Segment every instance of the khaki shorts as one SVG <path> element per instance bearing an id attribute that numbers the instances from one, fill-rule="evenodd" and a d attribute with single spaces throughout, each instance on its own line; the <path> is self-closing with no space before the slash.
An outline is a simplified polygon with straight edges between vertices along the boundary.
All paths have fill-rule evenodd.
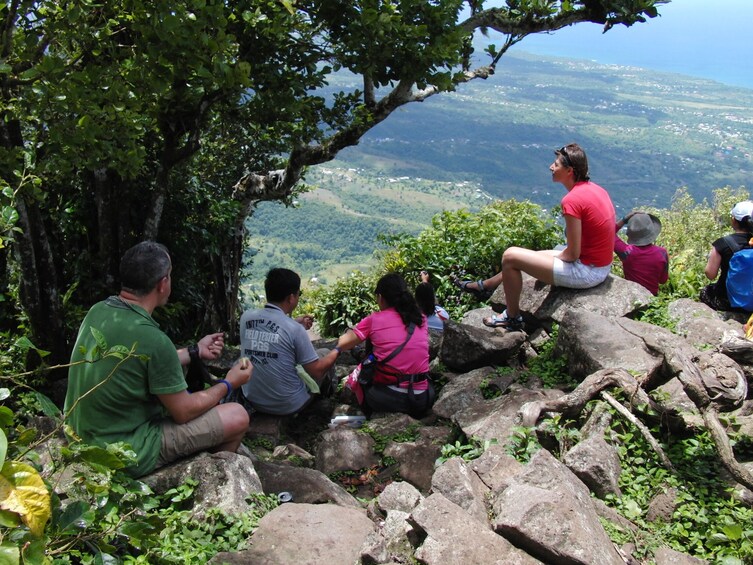
<path id="1" fill-rule="evenodd" d="M 160 452 L 156 467 L 161 467 L 183 457 L 221 445 L 224 435 L 222 422 L 218 410 L 212 408 L 210 411 L 184 424 L 177 424 L 171 420 L 165 421 L 162 425 L 162 438 Z"/>
<path id="2" fill-rule="evenodd" d="M 611 264 L 601 267 L 596 267 L 583 264 L 579 259 L 573 262 L 566 262 L 556 257 L 555 256 L 553 268 L 553 279 L 554 285 L 567 288 L 580 289 L 592 288 L 605 280 L 611 271 Z"/>

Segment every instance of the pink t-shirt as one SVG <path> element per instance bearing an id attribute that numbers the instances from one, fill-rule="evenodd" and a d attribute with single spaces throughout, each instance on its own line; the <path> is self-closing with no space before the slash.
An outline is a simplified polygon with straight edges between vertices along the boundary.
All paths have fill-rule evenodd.
<path id="1" fill-rule="evenodd" d="M 611 264 L 613 256 L 614 242 L 615 210 L 607 191 L 595 183 L 589 181 L 577 183 L 563 198 L 561 202 L 563 214 L 580 219 L 582 228 L 580 260 L 582 264 L 597 267 L 603 267 Z"/>
<path id="2" fill-rule="evenodd" d="M 363 319 L 352 330 L 361 340 L 370 339 L 373 346 L 373 351 L 377 359 L 384 359 L 403 343 L 407 335 L 407 331 L 400 316 L 394 308 L 390 308 L 375 312 Z M 404 374 L 414 374 L 425 373 L 429 371 L 429 348 L 428 325 L 424 316 L 422 325 L 416 327 L 413 334 L 400 353 L 388 362 L 388 370 Z M 428 385 L 428 381 L 423 381 L 414 385 L 415 390 L 424 390 Z M 376 378 L 379 379 L 379 364 Z M 409 383 L 404 383 L 400 386 L 407 387 Z"/>
<path id="3" fill-rule="evenodd" d="M 622 261 L 625 279 L 635 282 L 643 286 L 655 295 L 658 295 L 659 285 L 668 281 L 668 255 L 665 248 L 652 244 L 638 246 L 627 244 L 615 234 L 614 246 L 615 252 Z"/>

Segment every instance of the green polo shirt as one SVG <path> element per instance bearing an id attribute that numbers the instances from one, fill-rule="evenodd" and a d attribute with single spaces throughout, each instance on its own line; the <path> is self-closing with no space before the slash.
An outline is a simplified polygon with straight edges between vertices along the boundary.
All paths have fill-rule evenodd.
<path id="1" fill-rule="evenodd" d="M 81 325 L 71 358 L 65 407 L 66 415 L 76 400 L 80 399 L 68 416 L 67 421 L 85 442 L 98 446 L 120 441 L 130 444 L 137 455 L 138 464 L 126 470 L 135 477 L 150 473 L 155 467 L 160 451 L 162 435 L 161 424 L 168 415 L 156 395 L 176 393 L 187 388 L 182 368 L 174 345 L 145 310 L 113 296 L 91 308 Z M 136 343 L 135 353 L 143 358 L 132 357 L 118 366 L 120 360 L 114 357 L 102 359 L 89 363 L 79 363 L 84 359 L 91 358 L 91 352 L 97 344 L 92 328 L 96 329 L 104 338 L 108 346 L 121 345 L 129 349 Z M 82 396 L 100 383 L 104 383 L 89 394 Z"/>

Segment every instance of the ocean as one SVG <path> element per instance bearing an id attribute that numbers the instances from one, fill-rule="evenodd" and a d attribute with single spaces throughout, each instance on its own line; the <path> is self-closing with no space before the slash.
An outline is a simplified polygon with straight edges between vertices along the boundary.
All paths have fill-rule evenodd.
<path id="1" fill-rule="evenodd" d="M 707 0 L 674 0 L 668 4 L 659 6 L 660 16 L 630 27 L 618 26 L 604 34 L 598 24 L 579 24 L 547 35 L 539 34 L 527 37 L 511 50 L 564 58 L 592 60 L 601 63 L 633 66 L 709 79 L 729 85 L 753 89 L 753 35 L 750 31 L 750 23 L 753 19 L 753 0 L 716 0 L 712 3 Z"/>

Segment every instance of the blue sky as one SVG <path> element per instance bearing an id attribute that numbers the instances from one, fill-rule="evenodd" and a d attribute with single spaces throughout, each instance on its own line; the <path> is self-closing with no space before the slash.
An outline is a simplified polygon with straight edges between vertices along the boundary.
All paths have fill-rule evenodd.
<path id="1" fill-rule="evenodd" d="M 593 24 L 581 24 L 547 35 L 530 36 L 514 47 L 512 53 L 516 50 L 559 57 L 595 60 L 602 63 L 629 65 L 702 77 L 729 84 L 753 89 L 753 34 L 750 29 L 753 24 L 753 0 L 675 0 L 658 8 L 661 16 L 627 28 L 619 26 L 602 35 L 600 26 Z"/>

